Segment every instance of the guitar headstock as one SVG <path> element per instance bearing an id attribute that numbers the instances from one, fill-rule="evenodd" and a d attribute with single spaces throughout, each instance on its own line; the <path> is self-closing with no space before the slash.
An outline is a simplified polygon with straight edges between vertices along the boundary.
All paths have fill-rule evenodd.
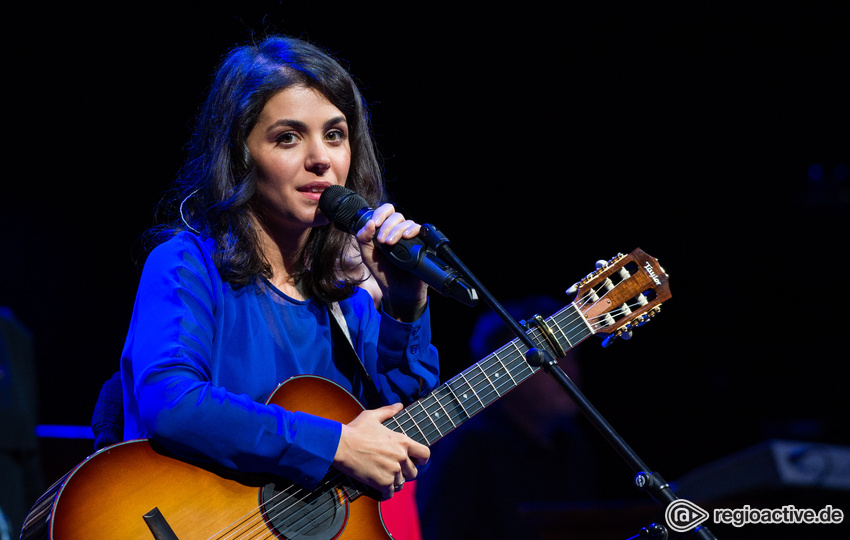
<path id="1" fill-rule="evenodd" d="M 567 292 L 575 294 L 574 304 L 583 316 L 592 331 L 605 336 L 602 346 L 606 346 L 617 337 L 628 337 L 633 329 L 644 324 L 660 311 L 660 304 L 671 298 L 667 275 L 656 259 L 648 255 L 639 248 L 626 255 L 620 254 L 608 261 L 597 263 L 599 268 L 571 287 Z"/>

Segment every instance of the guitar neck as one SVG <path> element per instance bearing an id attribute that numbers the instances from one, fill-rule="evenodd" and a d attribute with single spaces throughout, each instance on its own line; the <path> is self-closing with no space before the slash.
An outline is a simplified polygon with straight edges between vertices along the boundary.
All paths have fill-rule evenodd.
<path id="1" fill-rule="evenodd" d="M 540 368 L 530 366 L 526 360 L 527 348 L 518 337 L 460 373 L 424 397 L 408 406 L 384 424 L 391 429 L 405 434 L 418 442 L 430 446 L 527 379 Z M 545 321 L 563 351 L 567 351 L 594 333 L 576 305 L 570 304 Z M 525 332 L 538 349 L 550 348 L 545 335 L 539 328 L 533 327 Z"/>

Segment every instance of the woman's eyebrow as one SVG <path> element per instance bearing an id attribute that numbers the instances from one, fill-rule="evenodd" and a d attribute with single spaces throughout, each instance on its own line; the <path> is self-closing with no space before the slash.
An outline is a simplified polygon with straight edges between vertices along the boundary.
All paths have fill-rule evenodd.
<path id="1" fill-rule="evenodd" d="M 283 118 L 285 119 L 280 119 L 271 124 L 265 131 L 268 132 L 280 127 L 287 127 L 295 129 L 299 131 L 306 131 L 307 125 L 303 122 L 299 120 L 289 119 Z M 342 123 L 347 123 L 345 116 L 338 116 L 330 119 L 324 123 L 323 128 L 327 129 L 335 125 Z"/>

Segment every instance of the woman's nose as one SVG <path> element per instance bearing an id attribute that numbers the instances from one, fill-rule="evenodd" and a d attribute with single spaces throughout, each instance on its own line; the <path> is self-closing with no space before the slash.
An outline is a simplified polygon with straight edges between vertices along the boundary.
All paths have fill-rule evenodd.
<path id="1" fill-rule="evenodd" d="M 310 171 L 318 175 L 324 174 L 331 166 L 331 162 L 330 157 L 324 145 L 320 140 L 315 142 L 311 143 L 305 162 L 305 168 Z"/>

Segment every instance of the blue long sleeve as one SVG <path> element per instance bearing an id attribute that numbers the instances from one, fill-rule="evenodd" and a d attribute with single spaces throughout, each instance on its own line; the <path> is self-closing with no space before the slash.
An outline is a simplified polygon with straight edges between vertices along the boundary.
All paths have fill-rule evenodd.
<path id="1" fill-rule="evenodd" d="M 335 363 L 349 361 L 334 356 L 328 307 L 315 300 L 299 301 L 287 297 L 263 279 L 237 290 L 221 280 L 212 258 L 212 243 L 183 232 L 152 251 L 143 271 L 122 359 L 125 417 L 125 440 L 150 437 L 183 457 L 211 461 L 246 472 L 266 472 L 283 476 L 311 489 L 330 469 L 342 428 L 338 422 L 264 403 L 279 383 L 297 375 L 309 374 L 324 377 L 343 387 L 364 403 L 362 391 L 351 379 L 351 368 Z M 438 356 L 430 341 L 430 316 L 428 311 L 417 321 L 406 325 L 376 311 L 367 292 L 360 290 L 352 297 L 340 303 L 356 351 L 377 387 L 383 403 L 409 402 L 438 384 Z"/>

